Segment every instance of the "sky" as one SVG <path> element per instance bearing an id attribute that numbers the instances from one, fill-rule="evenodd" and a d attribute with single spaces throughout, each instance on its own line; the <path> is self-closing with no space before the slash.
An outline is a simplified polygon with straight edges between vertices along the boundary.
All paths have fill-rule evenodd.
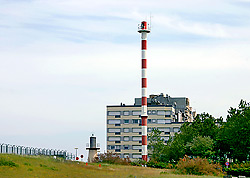
<path id="1" fill-rule="evenodd" d="M 148 94 L 167 94 L 173 97 L 189 97 L 192 108 L 199 113 L 207 112 L 217 118 L 221 116 L 226 119 L 228 108 L 237 107 L 241 99 L 250 101 L 250 39 L 250 0 L 158 0 L 154 1 L 146 0 L 124 0 L 120 1 L 108 0 L 0 0 L 0 143 L 5 143 L 43 148 L 60 149 L 75 153 L 74 147 L 79 147 L 78 153 L 88 156 L 85 148 L 91 134 L 95 134 L 103 152 L 106 148 L 106 105 L 133 104 L 135 98 L 141 96 L 140 84 L 141 66 L 140 35 L 137 31 L 138 24 L 144 20 L 151 21 L 151 32 L 148 36 Z"/>

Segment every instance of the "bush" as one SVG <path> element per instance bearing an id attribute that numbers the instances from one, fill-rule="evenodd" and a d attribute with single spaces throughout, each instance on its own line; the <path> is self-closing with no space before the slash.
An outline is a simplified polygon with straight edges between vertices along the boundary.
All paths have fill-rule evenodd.
<path id="1" fill-rule="evenodd" d="M 161 162 L 153 161 L 150 160 L 147 164 L 148 167 L 158 168 L 165 169 L 169 169 L 173 168 L 173 165 L 168 163 Z"/>
<path id="2" fill-rule="evenodd" d="M 182 160 L 181 158 L 176 166 L 175 174 L 176 173 L 184 174 L 203 175 L 211 175 L 218 176 L 222 174 L 222 167 L 218 164 L 208 163 L 210 162 L 206 159 L 203 159 L 198 157 L 193 159 L 191 159 L 187 156 L 185 156 Z"/>
<path id="3" fill-rule="evenodd" d="M 130 163 L 130 164 L 134 166 L 138 166 L 147 165 L 147 167 L 150 167 L 164 169 L 172 169 L 173 167 L 173 165 L 169 163 L 160 162 L 154 161 L 156 160 L 151 160 L 148 162 L 146 162 L 142 160 L 137 160 Z"/>
<path id="4" fill-rule="evenodd" d="M 247 163 L 234 164 L 236 163 L 230 163 L 230 168 L 246 168 L 250 167 L 250 162 L 245 162 Z"/>
<path id="5" fill-rule="evenodd" d="M 130 163 L 132 166 L 141 166 L 146 164 L 146 161 L 142 160 L 138 159 L 140 160 L 136 160 Z"/>
<path id="6" fill-rule="evenodd" d="M 228 175 L 237 176 L 235 177 L 242 176 L 250 177 L 250 167 L 248 168 L 226 168 L 225 171 L 226 171 Z"/>
<path id="7" fill-rule="evenodd" d="M 230 167 L 225 169 L 225 171 L 226 171 L 228 175 L 237 176 L 237 177 L 241 175 L 242 176 L 250 177 L 250 162 L 246 162 L 248 163 L 235 164 L 231 164 Z"/>
<path id="8" fill-rule="evenodd" d="M 18 164 L 15 163 L 11 161 L 6 161 L 5 159 L 1 158 L 0 159 L 0 166 L 5 166 L 14 167 L 18 167 Z"/>
<path id="9" fill-rule="evenodd" d="M 107 153 L 101 154 L 97 157 L 94 160 L 94 162 L 100 163 L 99 162 L 112 164 L 116 164 L 129 165 L 131 162 L 129 158 L 125 158 L 123 159 L 118 156 L 118 154 L 114 153 L 108 151 Z"/>

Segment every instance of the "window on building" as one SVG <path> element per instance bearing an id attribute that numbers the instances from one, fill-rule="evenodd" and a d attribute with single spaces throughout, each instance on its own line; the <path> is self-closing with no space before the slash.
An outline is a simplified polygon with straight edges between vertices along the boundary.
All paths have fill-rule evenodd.
<path id="1" fill-rule="evenodd" d="M 156 110 L 152 110 L 152 115 L 156 115 L 157 114 Z"/>
<path id="2" fill-rule="evenodd" d="M 132 119 L 132 123 L 135 124 L 139 124 L 140 120 L 139 122 L 139 119 Z"/>
<path id="3" fill-rule="evenodd" d="M 161 137 L 164 141 L 168 141 L 169 139 L 169 137 L 167 136 L 163 136 L 165 137 Z"/>
<path id="4" fill-rule="evenodd" d="M 109 128 L 108 131 L 109 133 L 120 132 L 122 130 L 118 128 Z"/>
<path id="5" fill-rule="evenodd" d="M 114 136 L 110 136 L 109 138 L 108 136 L 108 141 L 120 141 L 121 139 L 121 137 Z"/>
<path id="6" fill-rule="evenodd" d="M 165 111 L 161 110 L 163 111 L 158 110 L 160 111 L 157 111 L 157 115 L 165 115 Z"/>
<path id="7" fill-rule="evenodd" d="M 125 128 L 124 127 L 123 132 L 128 133 L 130 131 L 129 128 Z"/>
<path id="8" fill-rule="evenodd" d="M 148 132 L 152 132 L 152 128 L 150 127 L 148 127 L 147 130 Z"/>
<path id="9" fill-rule="evenodd" d="M 166 117 L 171 117 L 171 111 L 166 111 L 165 116 Z"/>
<path id="10" fill-rule="evenodd" d="M 132 154 L 132 158 L 137 159 L 138 159 L 142 158 L 141 154 Z"/>
<path id="11" fill-rule="evenodd" d="M 121 149 L 121 146 L 119 145 L 115 145 L 115 149 Z"/>
<path id="12" fill-rule="evenodd" d="M 174 129 L 173 127 L 174 132 L 179 132 L 180 128 L 175 127 Z"/>
<path id="13" fill-rule="evenodd" d="M 133 136 L 132 139 L 132 141 L 142 141 L 142 137 L 140 136 Z"/>
<path id="14" fill-rule="evenodd" d="M 119 111 L 108 111 L 108 116 L 112 116 L 119 115 L 122 113 Z"/>
<path id="15" fill-rule="evenodd" d="M 133 127 L 132 132 L 136 133 L 141 132 L 141 128 L 134 128 Z"/>
<path id="16" fill-rule="evenodd" d="M 151 116 L 152 111 L 150 110 L 147 111 L 149 116 L 150 114 Z"/>
<path id="17" fill-rule="evenodd" d="M 152 119 L 152 123 L 156 123 L 156 119 Z"/>
<path id="18" fill-rule="evenodd" d="M 166 110 L 165 115 L 171 115 L 171 111 L 167 111 Z"/>
<path id="19" fill-rule="evenodd" d="M 157 122 L 159 124 L 165 124 L 165 119 L 158 119 Z"/>
<path id="20" fill-rule="evenodd" d="M 158 130 L 164 132 L 170 132 L 170 128 L 166 127 L 158 127 Z"/>
<path id="21" fill-rule="evenodd" d="M 129 158 L 129 154 L 124 154 L 124 158 Z"/>
<path id="22" fill-rule="evenodd" d="M 130 141 L 129 136 L 124 136 L 123 139 L 125 141 L 129 141 L 129 139 Z"/>
<path id="23" fill-rule="evenodd" d="M 150 123 L 153 121 L 151 119 L 147 119 L 147 123 L 151 124 Z"/>
<path id="24" fill-rule="evenodd" d="M 138 116 L 141 115 L 141 111 L 132 111 L 132 115 L 134 116 Z"/>
<path id="25" fill-rule="evenodd" d="M 121 146 L 119 145 L 108 145 L 108 150 L 120 150 L 121 148 Z"/>
<path id="26" fill-rule="evenodd" d="M 115 149 L 115 145 L 108 145 L 108 150 L 111 150 Z"/>
<path id="27" fill-rule="evenodd" d="M 124 150 L 129 150 L 129 145 L 124 145 Z"/>
<path id="28" fill-rule="evenodd" d="M 142 146 L 140 145 L 133 145 L 132 148 L 133 150 L 137 150 L 142 149 Z"/>
<path id="29" fill-rule="evenodd" d="M 166 119 L 165 122 L 166 124 L 170 124 L 171 123 L 171 119 Z"/>
<path id="30" fill-rule="evenodd" d="M 119 119 L 109 119 L 108 122 L 108 124 L 121 124 L 121 120 Z"/>
<path id="31" fill-rule="evenodd" d="M 124 119 L 123 122 L 124 120 L 124 124 L 129 124 L 129 119 Z"/>
<path id="32" fill-rule="evenodd" d="M 116 145 L 115 148 L 115 152 L 121 152 L 121 146 L 120 145 Z"/>
<path id="33" fill-rule="evenodd" d="M 126 116 L 127 116 L 131 113 L 128 111 L 123 111 L 123 115 Z"/>

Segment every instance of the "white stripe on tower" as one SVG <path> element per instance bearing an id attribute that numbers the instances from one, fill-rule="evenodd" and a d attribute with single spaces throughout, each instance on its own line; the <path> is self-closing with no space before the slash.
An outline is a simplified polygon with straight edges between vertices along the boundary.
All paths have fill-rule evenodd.
<path id="1" fill-rule="evenodd" d="M 148 156 L 147 149 L 147 116 L 148 118 L 147 111 L 147 70 L 147 61 L 146 57 L 147 45 L 147 33 L 150 33 L 150 30 L 148 30 L 146 21 L 142 21 L 140 26 L 138 32 L 141 33 L 141 47 L 142 53 L 141 51 L 142 61 L 142 98 L 141 111 L 142 129 L 142 159 L 145 161 L 147 161 L 147 154 Z"/>

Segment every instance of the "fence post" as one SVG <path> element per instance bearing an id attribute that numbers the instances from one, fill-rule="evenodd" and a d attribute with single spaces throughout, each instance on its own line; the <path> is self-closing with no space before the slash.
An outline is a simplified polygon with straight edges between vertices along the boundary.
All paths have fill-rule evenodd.
<path id="1" fill-rule="evenodd" d="M 6 152 L 8 155 L 8 144 L 6 144 Z"/>

